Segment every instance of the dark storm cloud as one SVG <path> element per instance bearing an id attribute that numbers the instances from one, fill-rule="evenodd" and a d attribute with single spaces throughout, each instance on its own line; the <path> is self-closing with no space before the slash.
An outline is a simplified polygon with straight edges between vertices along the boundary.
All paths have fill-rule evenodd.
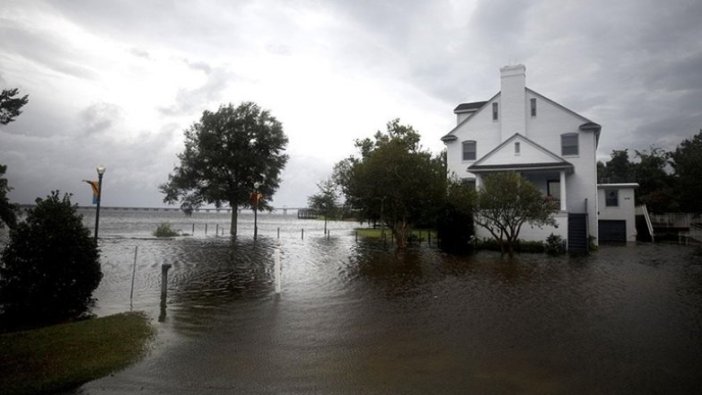
<path id="1" fill-rule="evenodd" d="M 66 43 L 61 41 L 59 37 L 44 30 L 29 30 L 21 28 L 14 21 L 7 19 L 0 19 L 0 40 L 4 52 L 23 57 L 30 61 L 43 66 L 57 72 L 67 74 L 79 78 L 86 78 L 91 79 L 95 77 L 95 71 L 81 64 L 81 57 L 88 55 L 71 47 Z"/>
<path id="2" fill-rule="evenodd" d="M 205 72 L 207 79 L 203 85 L 193 89 L 179 89 L 176 95 L 174 104 L 168 107 L 159 108 L 160 112 L 165 115 L 176 115 L 189 114 L 195 111 L 201 111 L 203 106 L 213 101 L 219 100 L 222 92 L 226 89 L 228 84 L 234 79 L 234 75 L 221 68 L 212 68 L 204 62 L 197 62 L 195 63 L 188 63 L 191 68 Z"/>
<path id="3" fill-rule="evenodd" d="M 256 84 L 269 76 L 250 73 L 260 61 L 261 69 L 298 78 L 295 67 L 280 70 L 270 66 L 271 61 L 304 68 L 306 64 L 327 64 L 336 79 L 355 80 L 386 92 L 400 87 L 416 94 L 404 99 L 413 106 L 437 107 L 449 126 L 454 122 L 453 107 L 463 101 L 486 100 L 500 90 L 499 68 L 509 63 L 524 63 L 527 68 L 527 86 L 604 126 L 598 155 L 608 155 L 612 149 L 647 149 L 651 144 L 670 149 L 702 128 L 702 42 L 700 38 L 701 2 L 684 0 L 663 2 L 650 0 L 536 1 L 481 0 L 475 3 L 459 1 L 367 1 L 219 2 L 127 1 L 101 2 L 78 0 L 13 4 L 19 15 L 37 10 L 75 29 L 71 34 L 22 24 L 24 20 L 0 12 L 0 75 L 11 86 L 23 87 L 20 71 L 26 60 L 41 66 L 39 79 L 30 75 L 23 81 L 40 81 L 58 89 L 55 94 L 32 93 L 24 114 L 14 123 L 0 128 L 0 160 L 11 166 L 7 173 L 22 172 L 15 193 L 29 187 L 24 203 L 37 196 L 37 185 L 83 189 L 80 179 L 94 176 L 94 166 L 101 161 L 108 167 L 110 199 L 122 198 L 119 204 L 160 204 L 157 185 L 165 180 L 182 145 L 179 124 L 161 126 L 154 120 L 138 138 L 119 135 L 125 121 L 139 126 L 143 113 L 130 113 L 130 102 L 120 100 L 119 89 L 112 90 L 108 100 L 102 89 L 112 89 L 112 83 L 100 67 L 111 63 L 84 51 L 76 30 L 90 35 L 89 46 L 103 39 L 124 55 L 123 69 L 106 74 L 139 88 L 141 72 L 160 73 L 152 67 L 164 67 L 164 76 L 185 77 L 174 97 L 155 92 L 159 105 L 149 101 L 145 113 L 152 111 L 155 119 L 170 122 L 200 111 L 242 87 Z M 302 204 L 336 159 L 311 157 L 309 152 L 291 156 L 276 202 Z M 298 103 L 285 103 L 293 113 L 310 98 L 310 92 L 300 92 Z M 448 130 L 421 129 L 427 139 L 437 141 Z M 80 101 L 73 94 L 73 77 L 80 77 Z M 382 108 L 386 104 L 369 95 L 364 98 Z M 314 133 L 303 126 L 293 133 Z M 272 91 L 255 98 L 267 101 Z M 166 84 L 143 85 L 160 89 Z M 183 71 L 182 58 L 190 70 Z M 408 114 L 386 114 L 389 118 Z"/>
<path id="4" fill-rule="evenodd" d="M 81 112 L 80 117 L 83 122 L 83 130 L 84 134 L 89 135 L 100 133 L 110 130 L 115 124 L 123 120 L 124 116 L 124 112 L 121 107 L 114 104 L 106 103 L 97 103 L 90 106 Z"/>

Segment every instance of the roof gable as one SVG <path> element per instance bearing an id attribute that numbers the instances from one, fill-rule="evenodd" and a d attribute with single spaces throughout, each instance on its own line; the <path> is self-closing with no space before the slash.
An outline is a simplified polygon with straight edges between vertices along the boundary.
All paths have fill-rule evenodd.
<path id="1" fill-rule="evenodd" d="M 468 168 L 469 171 L 511 168 L 531 168 L 535 167 L 556 168 L 573 168 L 572 164 L 561 157 L 520 134 L 516 133 L 492 150 L 486 154 Z M 515 153 L 514 143 L 519 143 L 519 154 Z"/>
<path id="2" fill-rule="evenodd" d="M 469 122 L 474 116 L 482 111 L 487 107 L 489 103 L 493 102 L 496 98 L 500 96 L 500 91 L 487 101 L 483 102 L 474 102 L 477 103 L 482 103 L 482 105 L 476 110 L 468 115 L 464 120 L 459 123 L 449 132 L 440 139 L 445 142 L 451 141 L 455 139 L 454 133 L 465 124 Z M 456 109 L 457 109 L 461 106 L 459 105 Z M 468 104 L 474 104 L 473 102 Z"/>

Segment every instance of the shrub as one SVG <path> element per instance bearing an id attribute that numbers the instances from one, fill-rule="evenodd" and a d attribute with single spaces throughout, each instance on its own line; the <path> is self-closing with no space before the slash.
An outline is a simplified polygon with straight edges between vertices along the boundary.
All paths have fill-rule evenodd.
<path id="1" fill-rule="evenodd" d="M 10 241 L 3 251 L 0 266 L 0 309 L 4 316 L 2 321 L 5 326 L 20 326 L 52 323 L 77 318 L 84 314 L 92 301 L 92 293 L 98 285 L 102 277 L 99 261 L 99 252 L 95 241 L 88 230 L 82 223 L 82 216 L 77 214 L 76 207 L 72 205 L 68 193 L 61 199 L 58 191 L 54 191 L 45 199 L 37 199 L 35 208 L 28 210 L 25 221 L 21 222 L 10 233 Z"/>
<path id="2" fill-rule="evenodd" d="M 172 229 L 169 223 L 161 223 L 154 232 L 154 236 L 159 237 L 172 237 L 179 236 L 178 232 Z"/>
<path id="3" fill-rule="evenodd" d="M 549 255 L 555 256 L 564 254 L 566 251 L 565 242 L 561 236 L 552 234 L 551 233 L 547 238 L 544 246 L 545 252 Z"/>

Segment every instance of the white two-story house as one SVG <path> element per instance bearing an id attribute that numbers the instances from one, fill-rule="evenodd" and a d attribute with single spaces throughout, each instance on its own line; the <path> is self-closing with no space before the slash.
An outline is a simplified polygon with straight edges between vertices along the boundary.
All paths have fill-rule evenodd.
<path id="1" fill-rule="evenodd" d="M 545 194 L 559 201 L 560 210 L 556 215 L 557 226 L 536 227 L 525 224 L 520 234 L 520 239 L 543 241 L 552 233 L 567 239 L 569 250 L 587 249 L 588 234 L 598 240 L 598 191 L 596 167 L 596 152 L 601 129 L 600 125 L 581 115 L 526 87 L 526 69 L 524 65 L 506 66 L 501 69 L 501 90 L 487 101 L 460 104 L 454 111 L 457 116 L 457 126 L 441 138 L 447 148 L 448 169 L 461 179 L 480 188 L 482 176 L 492 172 L 515 171 L 535 184 Z M 489 232 L 477 226 L 476 237 L 489 238 Z"/>

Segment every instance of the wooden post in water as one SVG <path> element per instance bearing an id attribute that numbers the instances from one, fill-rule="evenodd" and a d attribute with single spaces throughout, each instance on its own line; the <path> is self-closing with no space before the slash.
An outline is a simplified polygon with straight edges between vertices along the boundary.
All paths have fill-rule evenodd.
<path id="1" fill-rule="evenodd" d="M 282 268 L 280 256 L 280 250 L 277 246 L 274 252 L 274 265 L 275 287 L 275 293 L 279 295 L 282 289 Z"/>
<path id="2" fill-rule="evenodd" d="M 167 279 L 168 271 L 172 265 L 170 264 L 162 264 L 162 276 L 161 297 L 160 310 L 160 314 L 158 318 L 159 322 L 165 321 L 166 313 L 167 288 Z"/>
<path id="3" fill-rule="evenodd" d="M 304 228 L 302 228 L 301 231 L 301 239 L 304 240 Z"/>
<path id="4" fill-rule="evenodd" d="M 219 224 L 216 224 L 216 231 L 215 236 L 219 236 Z"/>
<path id="5" fill-rule="evenodd" d="M 133 270 L 131 282 L 130 299 L 130 311 L 133 307 L 133 295 L 135 276 L 137 260 L 138 246 L 135 246 L 134 257 Z"/>
<path id="6" fill-rule="evenodd" d="M 206 222 L 205 227 L 205 235 L 207 235 L 208 224 Z"/>
<path id="7" fill-rule="evenodd" d="M 191 235 L 194 235 L 195 229 L 195 225 L 193 222 L 192 226 L 192 230 Z"/>
<path id="8" fill-rule="evenodd" d="M 280 239 L 280 227 L 278 227 L 277 230 L 277 239 Z"/>

